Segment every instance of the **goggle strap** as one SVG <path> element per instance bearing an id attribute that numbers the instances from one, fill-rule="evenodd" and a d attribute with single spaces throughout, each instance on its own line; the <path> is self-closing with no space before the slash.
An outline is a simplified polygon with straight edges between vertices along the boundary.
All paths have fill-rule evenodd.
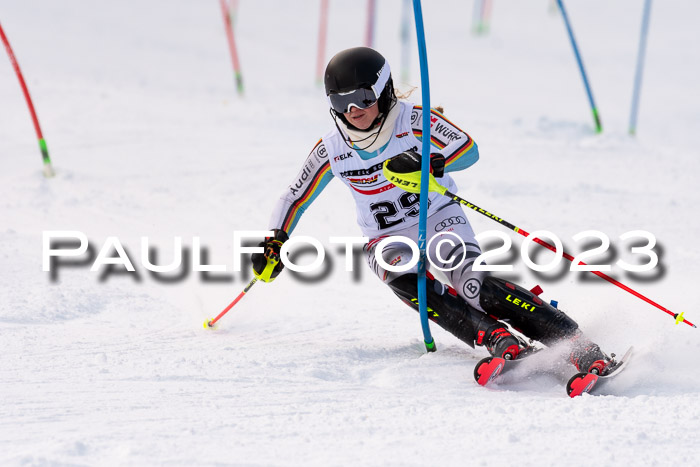
<path id="1" fill-rule="evenodd" d="M 378 100 L 381 93 L 386 85 L 391 74 L 389 63 L 385 59 L 385 62 L 383 66 L 380 70 L 377 81 L 372 87 L 376 97 Z"/>

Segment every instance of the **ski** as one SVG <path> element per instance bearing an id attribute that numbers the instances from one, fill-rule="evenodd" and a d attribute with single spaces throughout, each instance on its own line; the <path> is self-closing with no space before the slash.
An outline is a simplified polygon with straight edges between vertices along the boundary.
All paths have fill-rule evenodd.
<path id="1" fill-rule="evenodd" d="M 507 368 L 513 368 L 519 360 L 509 360 L 499 357 L 486 357 L 477 363 L 474 369 L 474 378 L 479 385 L 485 386 L 496 378 Z"/>
<path id="2" fill-rule="evenodd" d="M 573 398 L 586 393 L 596 394 L 610 381 L 616 376 L 620 374 L 628 364 L 633 352 L 633 347 L 630 347 L 619 362 L 617 366 L 608 374 L 603 376 L 591 373 L 578 373 L 569 379 L 566 387 L 568 396 Z"/>
<path id="3" fill-rule="evenodd" d="M 630 347 L 611 372 L 603 377 L 593 373 L 578 373 L 569 378 L 561 367 L 549 367 L 543 371 L 541 367 L 537 372 L 555 375 L 562 383 L 566 383 L 567 394 L 572 398 L 585 393 L 596 394 L 613 378 L 622 372 L 629 362 L 634 348 Z M 482 359 L 475 365 L 473 374 L 476 382 L 482 386 L 487 386 L 501 376 L 519 367 L 528 358 L 521 358 L 514 360 L 508 360 L 498 357 L 490 356 Z M 529 372 L 527 366 L 523 366 L 523 371 Z"/>
<path id="4" fill-rule="evenodd" d="M 491 356 L 482 359 L 474 366 L 474 378 L 479 385 L 485 386 L 500 375 L 517 367 L 530 356 L 539 352 L 544 349 L 538 348 L 531 348 L 521 353 L 521 358 L 513 360 L 507 360 L 503 358 Z"/>

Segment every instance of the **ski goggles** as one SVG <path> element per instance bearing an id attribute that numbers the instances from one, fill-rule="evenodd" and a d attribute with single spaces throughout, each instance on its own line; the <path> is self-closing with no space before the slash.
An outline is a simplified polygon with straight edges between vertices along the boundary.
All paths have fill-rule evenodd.
<path id="1" fill-rule="evenodd" d="M 338 113 L 344 114 L 350 112 L 352 107 L 356 107 L 359 109 L 365 109 L 370 107 L 376 103 L 379 97 L 373 89 L 360 88 L 344 93 L 333 93 L 328 96 L 331 107 Z"/>
<path id="2" fill-rule="evenodd" d="M 363 87 L 345 92 L 332 93 L 328 95 L 329 104 L 335 112 L 344 114 L 349 112 L 353 106 L 362 110 L 370 107 L 376 104 L 391 75 L 389 64 L 385 60 L 384 64 L 377 74 L 377 80 L 374 85 Z"/>

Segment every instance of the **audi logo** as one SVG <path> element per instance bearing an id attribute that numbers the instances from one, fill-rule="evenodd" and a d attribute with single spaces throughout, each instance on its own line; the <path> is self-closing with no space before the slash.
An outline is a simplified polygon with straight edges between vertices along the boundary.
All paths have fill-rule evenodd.
<path id="1" fill-rule="evenodd" d="M 466 224 L 467 222 L 465 218 L 461 216 L 454 216 L 456 217 L 451 217 L 444 220 L 439 223 L 435 226 L 435 232 L 439 232 L 453 225 L 462 224 Z"/>

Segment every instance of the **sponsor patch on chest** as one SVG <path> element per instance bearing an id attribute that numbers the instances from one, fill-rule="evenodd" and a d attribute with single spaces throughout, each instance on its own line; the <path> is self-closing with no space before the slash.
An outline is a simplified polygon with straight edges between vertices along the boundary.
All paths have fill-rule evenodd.
<path id="1" fill-rule="evenodd" d="M 377 174 L 375 175 L 370 177 L 358 178 L 347 178 L 350 183 L 363 185 L 366 184 L 372 184 L 376 182 L 377 182 L 379 175 Z"/>

